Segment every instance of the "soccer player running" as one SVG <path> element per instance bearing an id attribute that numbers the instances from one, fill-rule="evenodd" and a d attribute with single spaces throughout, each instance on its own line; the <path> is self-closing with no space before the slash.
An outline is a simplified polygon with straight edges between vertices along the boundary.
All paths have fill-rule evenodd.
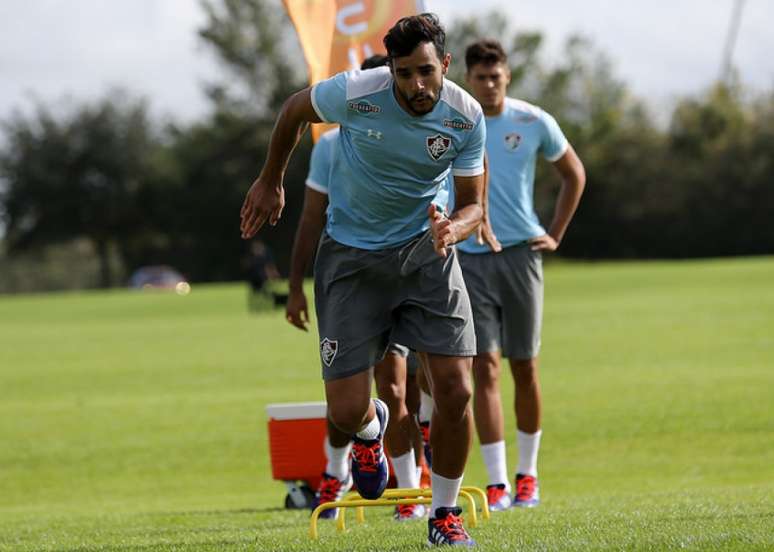
<path id="1" fill-rule="evenodd" d="M 510 73 L 503 47 L 496 40 L 480 40 L 466 49 L 467 81 L 473 94 L 482 106 L 486 117 L 487 137 L 486 149 L 489 162 L 489 216 L 493 230 L 503 247 L 502 252 L 494 253 L 470 239 L 459 244 L 460 261 L 473 309 L 478 352 L 473 364 L 474 386 L 474 418 L 490 483 L 487 489 L 490 509 L 497 511 L 513 506 L 531 507 L 539 503 L 537 459 L 541 435 L 541 396 L 538 378 L 538 363 L 543 303 L 542 253 L 557 250 L 579 202 L 585 185 L 585 169 L 553 117 L 538 107 L 506 96 Z M 519 460 L 512 500 L 507 470 L 502 410 L 499 385 L 501 351 L 508 358 L 515 383 L 515 407 Z M 534 173 L 538 154 L 552 163 L 560 175 L 562 183 L 548 232 L 541 226 L 533 206 Z"/>
<path id="2" fill-rule="evenodd" d="M 333 129 L 322 135 L 312 151 L 302 213 L 294 241 L 289 278 L 290 291 L 285 315 L 291 324 L 306 331 L 309 319 L 307 301 L 303 288 L 303 276 L 314 255 L 314 251 L 324 227 L 329 188 L 336 185 L 337 176 L 332 170 L 338 149 L 339 129 Z M 416 361 L 408 363 L 409 349 L 391 342 L 383 359 L 376 364 L 374 374 L 378 395 L 387 405 L 392 419 L 385 433 L 385 440 L 399 488 L 419 488 L 420 479 L 411 440 L 413 420 L 407 409 L 406 396 L 409 377 L 414 375 L 408 364 L 416 368 Z M 351 436 L 339 430 L 328 420 L 328 434 L 325 444 L 327 462 L 316 497 L 316 505 L 340 500 L 352 486 L 348 460 L 351 448 Z M 403 521 L 425 517 L 425 506 L 420 504 L 397 505 L 394 516 L 396 520 Z M 364 70 L 387 65 L 387 56 L 375 55 L 365 60 L 360 68 Z M 336 519 L 338 508 L 323 510 L 321 518 Z"/>
<path id="3" fill-rule="evenodd" d="M 389 413 L 381 400 L 370 398 L 371 369 L 382 357 L 390 341 L 427 353 L 429 378 L 435 404 L 431 435 L 433 451 L 432 496 L 428 543 L 474 545 L 462 524 L 456 504 L 472 433 L 469 372 L 476 349 L 470 304 L 453 245 L 473 233 L 482 217 L 483 158 L 486 130 L 480 105 L 457 85 L 444 79 L 451 59 L 445 51 L 445 33 L 435 15 L 423 14 L 400 19 L 383 38 L 391 67 L 343 73 L 294 94 L 285 102 L 274 128 L 265 165 L 248 192 L 241 213 L 242 237 L 251 238 L 265 222 L 276 224 L 284 206 L 283 176 L 292 150 L 309 122 L 336 122 L 340 124 L 335 186 L 330 188 L 327 227 L 321 239 L 315 266 L 315 298 L 322 364 L 329 418 L 342 431 L 353 436 L 351 473 L 362 497 L 379 498 L 387 483 L 387 464 L 382 444 Z M 447 218 L 431 204 L 450 169 L 455 176 L 456 208 Z"/>

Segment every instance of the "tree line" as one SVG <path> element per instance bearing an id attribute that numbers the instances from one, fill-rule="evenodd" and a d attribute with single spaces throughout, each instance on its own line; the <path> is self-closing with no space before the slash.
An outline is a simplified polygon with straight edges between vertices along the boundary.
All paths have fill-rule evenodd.
<path id="1" fill-rule="evenodd" d="M 98 268 L 98 286 L 121 285 L 130 270 L 146 264 L 172 264 L 194 281 L 234 280 L 243 277 L 246 246 L 239 237 L 238 216 L 243 196 L 262 165 L 276 112 L 289 93 L 305 85 L 304 64 L 291 26 L 276 2 L 261 0 L 211 0 L 203 3 L 206 19 L 199 36 L 226 70 L 226 76 L 205 86 L 212 107 L 208 115 L 196 123 L 159 125 L 150 115 L 147 101 L 117 90 L 102 99 L 62 113 L 41 103 L 32 114 L 15 113 L 1 120 L 4 139 L 0 155 L 0 214 L 5 231 L 0 250 L 0 263 L 9 266 L 15 258 L 76 242 L 89 244 Z M 588 185 L 580 207 L 558 254 L 563 257 L 591 259 L 670 258 L 765 254 L 774 252 L 774 185 L 774 93 L 751 95 L 738 83 L 715 84 L 702 93 L 678 101 L 667 118 L 654 119 L 653 107 L 631 93 L 606 56 L 590 41 L 576 36 L 567 41 L 559 64 L 544 61 L 544 37 L 538 32 L 514 32 L 500 13 L 474 19 L 450 23 L 447 44 L 454 58 L 450 77 L 464 85 L 464 47 L 473 40 L 491 35 L 504 42 L 513 71 L 509 94 L 541 106 L 556 117 L 586 166 Z M 307 135 L 295 151 L 286 179 L 287 204 L 281 223 L 259 235 L 273 251 L 281 273 L 287 270 L 294 231 L 300 212 L 311 144 Z M 547 221 L 559 183 L 554 173 L 541 163 L 535 188 L 538 210 Z"/>

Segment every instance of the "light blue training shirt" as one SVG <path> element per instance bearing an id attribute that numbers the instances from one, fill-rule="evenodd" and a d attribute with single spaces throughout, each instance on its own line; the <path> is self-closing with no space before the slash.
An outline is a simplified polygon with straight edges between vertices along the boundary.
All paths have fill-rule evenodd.
<path id="1" fill-rule="evenodd" d="M 322 121 L 341 124 L 329 174 L 335 175 L 335 185 L 329 188 L 329 204 L 326 231 L 336 241 L 357 248 L 375 250 L 401 245 L 429 228 L 427 209 L 443 187 L 448 176 L 476 176 L 482 174 L 486 129 L 481 107 L 475 99 L 453 82 L 445 79 L 438 101 L 432 111 L 422 116 L 412 116 L 400 107 L 393 91 L 393 79 L 388 66 L 368 70 L 342 73 L 314 85 L 311 95 L 314 108 Z"/>
<path id="2" fill-rule="evenodd" d="M 536 161 L 539 153 L 550 162 L 555 162 L 565 154 L 569 144 L 556 121 L 550 114 L 529 103 L 506 97 L 504 110 L 500 115 L 485 118 L 487 129 L 486 149 L 489 163 L 489 186 L 488 191 L 489 215 L 493 231 L 504 248 L 547 233 L 541 225 L 535 210 L 533 196 Z M 492 251 L 488 246 L 478 244 L 474 235 L 457 245 L 464 253 L 486 253 Z"/>
<path id="3" fill-rule="evenodd" d="M 312 149 L 308 175 L 305 183 L 308 188 L 327 195 L 330 187 L 336 181 L 336 177 L 331 172 L 334 164 L 340 129 L 336 128 L 322 134 Z M 452 209 L 452 205 L 448 205 L 450 190 L 453 185 L 453 178 L 450 172 L 433 200 L 434 203 L 448 212 Z"/>

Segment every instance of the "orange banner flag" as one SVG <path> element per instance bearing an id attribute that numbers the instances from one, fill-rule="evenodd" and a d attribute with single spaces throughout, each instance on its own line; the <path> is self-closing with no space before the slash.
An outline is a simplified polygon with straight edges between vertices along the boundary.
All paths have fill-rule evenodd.
<path id="1" fill-rule="evenodd" d="M 384 54 L 383 37 L 399 18 L 424 11 L 424 0 L 283 0 L 289 15 L 298 33 L 308 68 L 310 84 L 314 84 L 339 72 L 359 68 L 362 61 L 375 54 Z M 312 130 L 315 141 L 330 125 L 314 125 Z"/>

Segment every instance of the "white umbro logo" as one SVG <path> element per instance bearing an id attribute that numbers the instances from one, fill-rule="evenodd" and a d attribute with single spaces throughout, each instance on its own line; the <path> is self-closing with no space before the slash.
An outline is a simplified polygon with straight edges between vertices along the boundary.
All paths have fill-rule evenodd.
<path id="1" fill-rule="evenodd" d="M 368 129 L 367 134 L 368 138 L 374 138 L 377 140 L 381 140 L 383 136 L 383 134 L 381 131 L 377 131 L 372 129 Z"/>
<path id="2" fill-rule="evenodd" d="M 320 346 L 320 352 L 322 360 L 326 366 L 330 367 L 338 351 L 338 340 L 330 340 L 326 337 L 321 341 Z"/>

